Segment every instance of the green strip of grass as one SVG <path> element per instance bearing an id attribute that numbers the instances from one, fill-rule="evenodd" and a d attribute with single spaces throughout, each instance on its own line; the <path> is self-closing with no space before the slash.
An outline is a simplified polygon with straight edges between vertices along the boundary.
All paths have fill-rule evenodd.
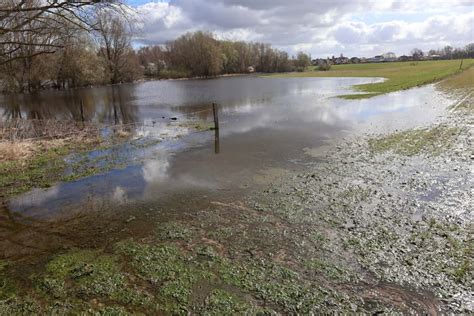
<path id="1" fill-rule="evenodd" d="M 443 60 L 441 61 L 398 62 L 386 63 L 354 64 L 344 65 L 335 65 L 328 71 L 319 71 L 312 68 L 308 71 L 302 72 L 286 73 L 270 75 L 267 77 L 274 78 L 316 77 L 381 77 L 386 78 L 385 82 L 356 85 L 355 89 L 366 94 L 353 94 L 340 96 L 347 99 L 354 99 L 369 98 L 378 95 L 406 89 L 435 82 L 459 72 L 460 60 Z M 462 70 L 468 69 L 469 67 L 474 66 L 474 59 L 465 59 L 463 62 Z"/>
<path id="2" fill-rule="evenodd" d="M 84 153 L 93 149 L 99 145 L 99 142 L 80 143 L 72 141 L 64 144 L 54 144 L 49 147 L 46 145 L 39 145 L 38 153 L 26 161 L 18 160 L 13 160 L 4 162 L 0 162 L 0 200 L 29 191 L 33 188 L 47 188 L 62 180 L 69 180 L 63 177 L 65 171 L 68 165 L 64 158 L 73 153 Z M 86 172 L 92 173 L 88 170 L 80 174 L 76 173 L 72 176 L 69 176 L 70 180 L 86 176 Z"/>

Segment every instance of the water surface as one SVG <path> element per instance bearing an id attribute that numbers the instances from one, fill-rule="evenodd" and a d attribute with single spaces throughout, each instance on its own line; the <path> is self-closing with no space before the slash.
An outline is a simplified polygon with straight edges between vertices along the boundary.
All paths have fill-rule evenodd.
<path id="1" fill-rule="evenodd" d="M 64 91 L 50 91 L 29 95 L 9 95 L 0 97 L 0 112 L 4 120 L 21 117 L 27 119 L 70 119 L 81 120 L 81 103 L 85 120 L 105 125 L 139 123 L 140 127 L 133 131 L 133 137 L 161 140 L 150 146 L 119 146 L 111 149 L 91 153 L 91 157 L 108 156 L 123 160 L 122 167 L 74 182 L 58 184 L 48 189 L 37 189 L 13 199 L 8 204 L 8 211 L 22 218 L 43 219 L 67 218 L 106 208 L 122 208 L 136 201 L 167 207 L 222 197 L 241 198 L 278 177 L 294 174 L 308 164 L 315 163 L 315 158 L 305 154 L 338 138 L 363 132 L 382 132 L 420 125 L 430 121 L 452 102 L 431 85 L 363 100 L 343 100 L 335 96 L 352 93 L 352 85 L 381 81 L 377 78 L 263 78 L 250 76 L 206 80 L 156 81 Z M 218 104 L 220 125 L 217 143 L 214 131 L 197 131 L 188 127 L 195 122 L 212 122 L 212 103 Z"/>

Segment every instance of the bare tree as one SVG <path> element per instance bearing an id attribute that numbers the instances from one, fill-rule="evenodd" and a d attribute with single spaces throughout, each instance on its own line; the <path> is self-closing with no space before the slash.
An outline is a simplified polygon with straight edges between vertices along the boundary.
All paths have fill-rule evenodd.
<path id="1" fill-rule="evenodd" d="M 411 51 L 411 55 L 412 54 L 414 60 L 420 60 L 424 55 L 423 51 L 421 49 L 415 48 Z"/>
<path id="2" fill-rule="evenodd" d="M 131 33 L 127 21 L 120 16 L 110 11 L 103 11 L 98 14 L 97 19 L 96 39 L 100 47 L 99 52 L 100 55 L 103 59 L 110 76 L 110 83 L 114 84 L 123 81 L 123 71 L 127 65 L 127 56 L 131 54 L 132 50 L 131 43 Z"/>
<path id="3" fill-rule="evenodd" d="M 16 59 L 31 58 L 43 54 L 53 53 L 59 48 L 63 47 L 60 41 L 62 37 L 67 36 L 62 32 L 67 24 L 73 24 L 80 28 L 87 30 L 91 30 L 95 28 L 95 21 L 91 18 L 94 9 L 110 8 L 114 10 L 122 10 L 119 1 L 113 0 L 21 0 L 2 0 L 0 3 L 0 65 L 11 62 Z M 24 49 L 28 47 L 33 49 Z"/>

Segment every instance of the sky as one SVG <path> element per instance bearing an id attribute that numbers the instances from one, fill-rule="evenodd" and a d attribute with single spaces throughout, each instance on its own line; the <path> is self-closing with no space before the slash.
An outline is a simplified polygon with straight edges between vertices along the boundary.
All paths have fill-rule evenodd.
<path id="1" fill-rule="evenodd" d="M 293 55 L 300 50 L 309 53 L 314 57 L 325 57 L 335 55 L 369 57 L 388 52 L 394 52 L 398 55 L 408 54 L 415 47 L 426 51 L 446 46 L 461 47 L 474 42 L 474 0 L 319 0 L 185 0 L 125 0 L 136 12 L 138 24 L 138 32 L 135 39 L 135 45 L 162 44 L 174 39 L 185 33 L 199 30 L 212 32 L 217 39 L 256 41 L 268 43 Z"/>

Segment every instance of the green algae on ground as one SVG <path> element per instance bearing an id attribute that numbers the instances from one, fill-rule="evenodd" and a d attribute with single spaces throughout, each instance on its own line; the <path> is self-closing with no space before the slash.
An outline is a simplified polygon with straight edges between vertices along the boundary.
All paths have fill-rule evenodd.
<path id="1" fill-rule="evenodd" d="M 307 268 L 311 271 L 315 273 L 321 273 L 327 279 L 337 283 L 356 283 L 358 280 L 356 273 L 354 273 L 327 261 L 318 258 L 318 259 L 309 260 L 306 263 Z"/>
<path id="2" fill-rule="evenodd" d="M 243 315 L 256 314 L 256 309 L 243 301 L 237 297 L 226 291 L 219 289 L 214 289 L 209 295 L 206 299 L 204 304 L 199 310 L 199 314 L 204 315 L 213 315 L 217 316 L 222 315 Z"/>
<path id="3" fill-rule="evenodd" d="M 16 295 L 16 287 L 14 283 L 8 276 L 6 272 L 6 270 L 9 264 L 5 261 L 0 261 L 0 301 L 11 299 L 15 297 Z"/>
<path id="4" fill-rule="evenodd" d="M 9 161 L 0 163 L 0 185 L 3 189 L 0 194 L 0 198 L 5 198 L 10 196 L 28 191 L 35 187 L 46 188 L 61 180 L 63 173 L 68 166 L 64 158 L 68 155 L 74 152 L 82 152 L 90 150 L 96 146 L 96 143 L 68 143 L 66 144 L 56 145 L 50 148 L 47 148 L 27 161 Z"/>
<path id="5" fill-rule="evenodd" d="M 439 125 L 432 128 L 418 129 L 405 131 L 391 134 L 380 138 L 370 139 L 369 144 L 371 150 L 376 153 L 391 151 L 397 154 L 411 156 L 424 152 L 435 155 L 439 154 L 444 150 L 450 148 L 452 141 L 459 132 L 458 128 Z"/>
<path id="6" fill-rule="evenodd" d="M 140 306 L 150 304 L 150 298 L 147 293 L 133 287 L 129 282 L 126 275 L 122 272 L 121 267 L 116 256 L 105 254 L 99 251 L 87 250 L 76 250 L 60 255 L 51 260 L 47 265 L 45 274 L 38 282 L 37 288 L 47 296 L 51 296 L 56 299 L 61 298 L 67 298 L 96 297 L 105 299 L 115 301 L 121 304 L 130 304 Z"/>
<path id="7" fill-rule="evenodd" d="M 169 222 L 160 224 L 156 230 L 156 236 L 161 240 L 189 240 L 192 236 L 192 231 L 185 226 L 178 222 Z"/>
<path id="8" fill-rule="evenodd" d="M 172 313 L 186 314 L 189 310 L 189 305 L 193 287 L 199 280 L 213 278 L 209 272 L 198 269 L 195 264 L 174 245 L 153 245 L 143 244 L 132 241 L 126 241 L 117 245 L 116 249 L 118 253 L 131 257 L 131 266 L 139 277 L 156 287 L 165 310 Z"/>
<path id="9" fill-rule="evenodd" d="M 410 234 L 409 237 L 410 244 L 420 248 L 426 249 L 441 256 L 445 256 L 446 260 L 431 264 L 432 268 L 436 270 L 440 273 L 445 273 L 454 279 L 457 283 L 469 286 L 469 280 L 474 279 L 474 270 L 471 262 L 474 260 L 474 245 L 468 237 L 461 234 L 462 230 L 459 225 L 451 223 L 446 223 L 432 219 L 429 224 Z"/>
<path id="10" fill-rule="evenodd" d="M 23 298 L 18 298 L 7 300 L 0 300 L 0 316 L 24 315 L 36 315 L 40 314 L 42 310 L 39 304 L 33 299 L 29 297 L 21 297 Z"/>
<path id="11" fill-rule="evenodd" d="M 298 273 L 269 260 L 254 258 L 256 259 L 249 259 L 237 264 L 226 259 L 221 260 L 217 267 L 223 281 L 237 287 L 248 291 L 260 299 L 264 301 L 273 303 L 276 308 L 289 313 L 308 313 L 323 309 L 328 300 L 341 300 L 337 295 L 329 290 L 323 289 L 314 284 L 311 284 L 303 280 Z M 346 304 L 339 304 L 338 309 L 343 310 Z"/>

